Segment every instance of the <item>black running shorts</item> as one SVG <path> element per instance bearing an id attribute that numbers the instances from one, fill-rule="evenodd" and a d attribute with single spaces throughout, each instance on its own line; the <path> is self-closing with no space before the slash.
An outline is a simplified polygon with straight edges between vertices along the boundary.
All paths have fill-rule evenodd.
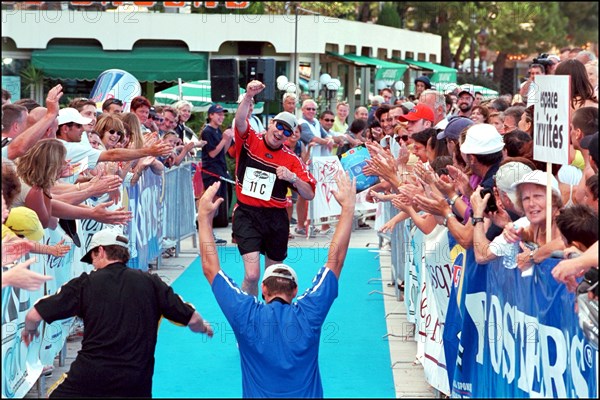
<path id="1" fill-rule="evenodd" d="M 249 206 L 238 202 L 233 215 L 232 231 L 241 255 L 258 251 L 262 254 L 266 255 L 270 260 L 281 262 L 287 257 L 287 253 L 289 230 L 289 220 L 286 208 L 266 208 Z"/>

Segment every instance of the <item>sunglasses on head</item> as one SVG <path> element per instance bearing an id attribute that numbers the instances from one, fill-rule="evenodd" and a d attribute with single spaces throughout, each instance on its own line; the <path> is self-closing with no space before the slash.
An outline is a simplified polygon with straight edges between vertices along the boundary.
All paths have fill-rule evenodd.
<path id="1" fill-rule="evenodd" d="M 115 104 L 121 106 L 123 105 L 123 102 L 121 100 L 114 98 L 110 98 L 112 99 L 107 100 L 107 105 L 110 105 Z"/>
<path id="2" fill-rule="evenodd" d="M 292 136 L 293 132 L 287 127 L 281 123 L 277 122 L 276 124 L 276 128 L 281 131 L 283 131 L 283 133 L 285 137 L 289 137 Z"/>
<path id="3" fill-rule="evenodd" d="M 123 136 L 123 132 L 121 131 L 116 130 L 112 129 L 111 129 L 107 131 L 111 134 L 115 134 L 115 133 L 119 135 L 119 136 Z"/>

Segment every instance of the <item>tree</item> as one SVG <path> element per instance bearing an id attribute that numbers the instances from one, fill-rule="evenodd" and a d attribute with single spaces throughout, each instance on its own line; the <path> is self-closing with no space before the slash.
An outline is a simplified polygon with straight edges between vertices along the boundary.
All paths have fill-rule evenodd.
<path id="1" fill-rule="evenodd" d="M 546 2 L 542 3 L 538 2 L 513 2 L 509 3 L 498 3 L 498 13 L 488 17 L 485 22 L 488 26 L 489 35 L 489 48 L 498 51 L 498 55 L 494 65 L 494 81 L 501 82 L 503 75 L 505 62 L 509 54 L 526 54 L 546 52 L 564 40 L 567 23 L 566 17 L 560 12 L 558 3 Z"/>
<path id="2" fill-rule="evenodd" d="M 590 42 L 594 43 L 598 41 L 598 3 L 594 2 L 559 2 L 559 10 L 567 19 L 567 34 L 562 43 L 556 43 L 560 46 L 568 44 L 583 47 L 586 43 Z"/>
<path id="3" fill-rule="evenodd" d="M 402 28 L 402 22 L 400 17 L 394 4 L 385 4 L 382 8 L 376 23 L 380 25 L 388 26 L 396 28 Z"/>

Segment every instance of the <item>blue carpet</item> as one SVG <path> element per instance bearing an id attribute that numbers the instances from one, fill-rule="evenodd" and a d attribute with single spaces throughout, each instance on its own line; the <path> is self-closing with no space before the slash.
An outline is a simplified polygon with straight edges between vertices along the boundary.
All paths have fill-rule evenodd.
<path id="1" fill-rule="evenodd" d="M 366 249 L 349 249 L 345 265 L 341 275 L 339 295 L 332 306 L 322 330 L 319 361 L 325 397 L 333 398 L 394 398 L 395 394 L 388 342 L 381 337 L 387 333 L 382 295 L 367 295 L 371 291 L 380 287 L 367 284 L 368 279 L 379 275 L 378 262 Z M 194 306 L 214 326 L 215 334 L 211 341 L 204 335 L 192 333 L 189 329 L 176 326 L 165 320 L 159 328 L 153 389 L 153 396 L 159 398 L 238 398 L 242 396 L 240 359 L 234 334 L 221 311 L 202 272 L 200 260 L 196 259 L 184 273 L 172 285 L 175 291 Z M 326 261 L 327 249 L 290 247 L 286 263 L 294 268 L 299 276 L 299 293 L 303 293 L 310 283 L 317 270 Z M 243 279 L 243 264 L 236 247 L 219 248 L 221 266 L 240 286 Z"/>

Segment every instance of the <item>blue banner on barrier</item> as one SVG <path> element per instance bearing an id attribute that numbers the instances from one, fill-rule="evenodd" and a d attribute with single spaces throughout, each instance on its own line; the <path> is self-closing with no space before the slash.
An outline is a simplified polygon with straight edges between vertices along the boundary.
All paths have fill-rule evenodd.
<path id="1" fill-rule="evenodd" d="M 496 398 L 519 397 L 586 397 L 596 398 L 598 394 L 597 362 L 598 352 L 592 349 L 579 328 L 577 316 L 574 311 L 575 296 L 553 278 L 550 272 L 558 261 L 550 259 L 535 266 L 532 276 L 523 277 L 520 270 L 503 268 L 501 259 L 485 265 L 476 265 L 471 249 L 468 253 L 463 289 L 464 305 L 462 329 L 452 385 L 452 397 L 492 397 Z"/>

